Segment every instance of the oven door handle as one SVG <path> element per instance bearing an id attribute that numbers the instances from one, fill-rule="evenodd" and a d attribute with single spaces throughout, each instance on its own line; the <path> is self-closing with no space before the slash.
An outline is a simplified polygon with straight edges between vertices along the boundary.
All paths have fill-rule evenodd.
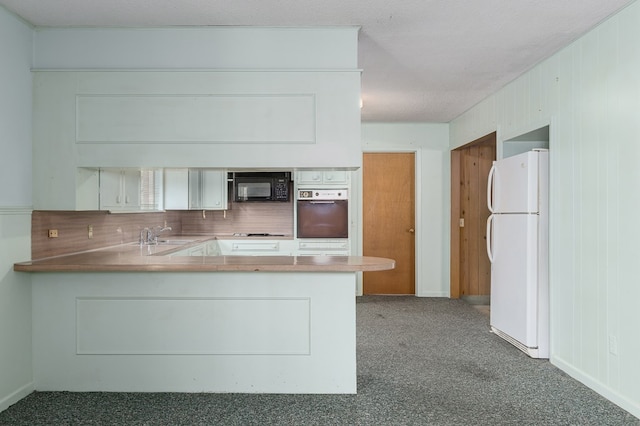
<path id="1" fill-rule="evenodd" d="M 324 200 L 320 201 L 310 201 L 311 204 L 335 204 L 335 201 L 329 200 Z"/>

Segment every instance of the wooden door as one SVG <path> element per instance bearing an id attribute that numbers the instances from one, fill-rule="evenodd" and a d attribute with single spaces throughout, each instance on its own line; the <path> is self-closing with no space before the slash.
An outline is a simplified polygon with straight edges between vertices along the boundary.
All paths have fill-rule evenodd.
<path id="1" fill-rule="evenodd" d="M 463 297 L 490 296 L 490 264 L 486 252 L 486 221 L 489 215 L 486 199 L 487 178 L 492 164 L 496 157 L 496 135 L 492 133 L 452 152 L 452 177 L 451 240 L 451 298 Z"/>
<path id="2" fill-rule="evenodd" d="M 365 153 L 363 159 L 363 255 L 368 256 L 390 258 L 396 261 L 395 269 L 387 271 L 363 272 L 363 294 L 415 294 L 415 153 Z"/>

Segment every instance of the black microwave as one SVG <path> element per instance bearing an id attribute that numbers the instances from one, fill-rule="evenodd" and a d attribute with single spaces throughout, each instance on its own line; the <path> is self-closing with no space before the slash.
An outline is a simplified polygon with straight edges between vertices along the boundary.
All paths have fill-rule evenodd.
<path id="1" fill-rule="evenodd" d="M 233 200 L 237 202 L 268 201 L 287 202 L 290 198 L 290 188 L 291 176 L 290 172 L 233 172 L 231 178 L 233 182 Z"/>

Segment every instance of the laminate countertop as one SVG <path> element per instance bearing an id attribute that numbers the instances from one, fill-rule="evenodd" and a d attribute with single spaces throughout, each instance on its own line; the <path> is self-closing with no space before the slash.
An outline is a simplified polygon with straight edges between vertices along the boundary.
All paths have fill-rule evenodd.
<path id="1" fill-rule="evenodd" d="M 173 245 L 142 245 L 135 243 L 126 243 L 120 245 L 50 258 L 14 263 L 14 271 L 27 272 L 157 272 L 200 272 L 247 271 L 284 272 L 288 271 L 299 272 L 343 272 L 378 271 L 394 269 L 395 263 L 394 259 L 362 256 L 197 256 L 171 256 L 170 254 L 185 247 L 197 245 L 194 243 L 177 247 Z M 199 244 L 207 240 L 203 239 L 195 242 Z"/>

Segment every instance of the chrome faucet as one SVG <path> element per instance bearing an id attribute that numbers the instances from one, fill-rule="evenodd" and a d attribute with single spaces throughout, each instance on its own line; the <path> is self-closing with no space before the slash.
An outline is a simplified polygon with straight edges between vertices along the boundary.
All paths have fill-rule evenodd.
<path id="1" fill-rule="evenodd" d="M 153 234 L 154 243 L 158 244 L 157 243 L 157 239 L 160 234 L 165 231 L 170 231 L 173 229 L 169 226 L 163 226 L 165 227 L 159 226 L 155 226 L 157 227 L 154 227 L 152 232 Z"/>
<path id="2" fill-rule="evenodd" d="M 163 227 L 161 226 L 157 226 L 153 227 L 146 227 L 141 230 L 140 235 L 140 239 L 139 241 L 141 245 L 149 245 L 158 243 L 158 236 L 163 232 L 172 230 L 172 228 L 168 226 Z"/>
<path id="3" fill-rule="evenodd" d="M 150 228 L 146 227 L 140 231 L 140 237 L 139 241 L 140 245 L 150 244 L 153 239 L 153 232 Z"/>

